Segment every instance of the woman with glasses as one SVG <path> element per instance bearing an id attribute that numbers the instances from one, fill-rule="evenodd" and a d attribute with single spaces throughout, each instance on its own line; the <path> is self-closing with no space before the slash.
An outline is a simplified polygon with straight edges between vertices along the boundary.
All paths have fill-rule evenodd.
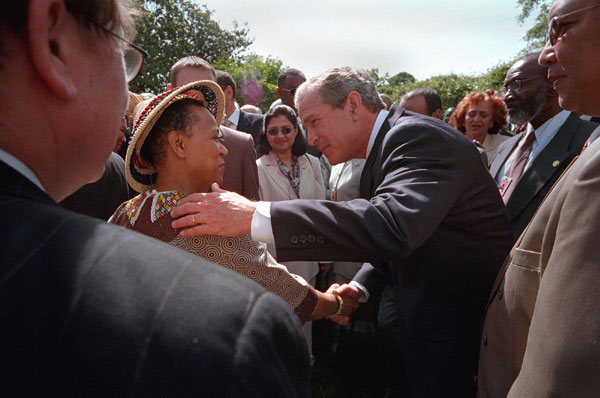
<path id="1" fill-rule="evenodd" d="M 284 105 L 278 105 L 271 108 L 264 117 L 263 130 L 260 135 L 257 146 L 258 157 L 257 164 L 259 179 L 259 195 L 261 200 L 268 201 L 276 201 L 296 199 L 326 199 L 324 185 L 318 159 L 306 153 L 306 141 L 299 128 L 296 113 L 291 107 Z M 301 276 L 314 287 L 319 268 L 318 262 L 309 261 L 296 261 L 284 263 L 292 273 Z M 311 342 L 311 325 L 307 322 L 303 328 L 309 343 Z M 268 245 L 269 252 L 276 258 L 275 245 Z M 298 238 L 311 239 L 310 235 Z"/>
<path id="2" fill-rule="evenodd" d="M 503 100 L 492 88 L 485 91 L 470 93 L 463 98 L 456 108 L 450 119 L 450 124 L 457 129 L 461 131 L 480 146 L 481 146 L 486 153 L 488 161 L 488 168 L 500 144 L 511 137 L 504 132 L 504 128 L 507 124 L 506 119 L 506 108 Z"/>

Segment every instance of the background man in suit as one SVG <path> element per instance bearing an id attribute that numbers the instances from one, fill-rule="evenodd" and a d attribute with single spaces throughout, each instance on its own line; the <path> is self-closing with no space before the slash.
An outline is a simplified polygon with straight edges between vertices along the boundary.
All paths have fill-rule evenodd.
<path id="1" fill-rule="evenodd" d="M 590 133 L 599 125 L 584 121 L 571 112 L 562 110 L 558 103 L 558 97 L 547 77 L 548 68 L 538 64 L 539 51 L 527 55 L 519 60 L 508 70 L 504 84 L 504 101 L 507 107 L 509 122 L 516 125 L 528 124 L 527 130 L 501 144 L 491 164 L 490 171 L 499 186 L 505 203 L 515 241 L 528 224 L 544 197 L 575 156 L 579 154 Z"/>
<path id="2" fill-rule="evenodd" d="M 126 1 L 112 0 L 67 1 L 57 0 L 1 1 L 0 6 L 0 88 L 7 94 L 0 107 L 0 226 L 0 317 L 1 327 L 0 395 L 8 397 L 27 396 L 144 396 L 309 396 L 309 357 L 296 315 L 286 303 L 245 278 L 161 242 L 61 208 L 57 203 L 99 174 L 115 143 L 119 125 L 127 103 L 127 85 L 122 48 L 133 36 L 133 20 Z"/>
<path id="3" fill-rule="evenodd" d="M 257 142 L 259 133 L 262 128 L 263 120 L 264 116 L 246 112 L 238 108 L 236 102 L 236 84 L 232 77 L 227 72 L 221 71 L 216 71 L 216 75 L 215 80 L 223 91 L 226 99 L 225 110 L 225 115 L 226 119 L 223 124 L 227 127 L 239 131 L 248 133 L 251 135 L 255 142 Z"/>
<path id="4" fill-rule="evenodd" d="M 370 261 L 355 278 L 357 285 L 345 285 L 338 292 L 355 299 L 368 293 L 374 295 L 387 282 L 394 284 L 404 363 L 411 396 L 426 397 L 461 397 L 474 396 L 480 328 L 484 309 L 493 279 L 510 246 L 511 238 L 507 220 L 497 188 L 471 141 L 461 133 L 439 120 L 408 112 L 397 106 L 388 112 L 379 98 L 374 81 L 366 72 L 340 67 L 313 78 L 299 89 L 297 100 L 298 108 L 311 142 L 336 164 L 354 158 L 367 158 L 360 184 L 361 198 L 346 202 L 298 200 L 289 202 L 250 202 L 236 194 L 215 189 L 216 193 L 192 195 L 173 211 L 175 228 L 188 227 L 181 235 L 207 233 L 221 235 L 252 234 L 253 239 L 275 243 L 279 260 L 327 260 Z"/>
<path id="5" fill-rule="evenodd" d="M 400 103 L 400 106 L 406 109 L 406 110 L 440 119 L 442 115 L 442 101 L 440 95 L 433 89 L 426 87 L 422 87 L 413 90 L 404 95 Z"/>
<path id="6" fill-rule="evenodd" d="M 504 269 L 500 272 L 492 290 L 485 318 L 478 377 L 479 397 L 589 397 L 599 396 L 600 380 L 597 376 L 600 371 L 600 309 L 599 305 L 600 265 L 598 258 L 598 241 L 600 237 L 600 203 L 597 199 L 600 191 L 600 141 L 595 140 L 567 169 L 550 191 L 513 248 Z M 550 7 L 548 40 L 538 61 L 548 68 L 548 77 L 559 96 L 561 108 L 589 115 L 600 115 L 600 5 L 597 1 L 559 0 Z"/>
<path id="7" fill-rule="evenodd" d="M 228 151 L 228 155 L 225 159 L 225 171 L 223 179 L 223 188 L 236 192 L 252 200 L 258 200 L 258 173 L 256 163 L 256 153 L 254 147 L 254 139 L 249 135 L 224 126 L 220 126 L 223 136 L 224 144 Z M 216 77 L 215 71 L 211 64 L 198 56 L 188 56 L 178 60 L 172 67 L 170 73 L 170 82 L 166 89 L 176 88 L 195 81 L 204 80 L 210 80 L 215 81 Z"/>

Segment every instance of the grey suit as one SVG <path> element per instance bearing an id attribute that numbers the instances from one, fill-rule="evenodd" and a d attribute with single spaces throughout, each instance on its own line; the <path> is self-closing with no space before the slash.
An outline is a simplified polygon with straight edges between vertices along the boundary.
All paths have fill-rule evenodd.
<path id="1" fill-rule="evenodd" d="M 535 159 L 519 180 L 506 206 L 508 216 L 514 240 L 518 238 L 529 222 L 543 199 L 574 157 L 580 153 L 581 149 L 592 132 L 599 124 L 581 120 L 578 116 L 572 113 L 553 138 Z M 503 165 L 517 146 L 524 132 L 501 144 L 491 165 L 490 172 L 497 181 L 498 175 Z"/>
<path id="2" fill-rule="evenodd" d="M 279 396 L 296 397 L 309 395 L 309 357 L 296 315 L 286 303 L 249 280 L 190 254 L 148 237 L 63 209 L 18 172 L 0 161 L 0 226 L 0 335 L 2 358 L 0 362 L 0 395 L 6 397 L 29 396 L 61 397 L 78 396 L 84 397 L 245 396 Z"/>
<path id="3" fill-rule="evenodd" d="M 223 183 L 221 187 L 226 190 L 236 192 L 252 200 L 259 200 L 258 187 L 259 189 L 258 174 L 256 163 L 256 154 L 252 137 L 242 132 L 222 126 L 220 128 L 223 134 L 223 142 L 228 151 L 228 155 L 225 158 L 225 171 L 223 177 Z"/>
<path id="4" fill-rule="evenodd" d="M 403 355 L 412 397 L 467 397 L 475 394 L 474 376 L 477 370 L 478 344 L 483 313 L 493 280 L 511 245 L 510 233 L 503 205 L 496 186 L 473 144 L 461 133 L 439 120 L 409 112 L 394 106 L 379 131 L 361 176 L 361 198 L 347 202 L 313 201 L 276 202 L 271 205 L 271 219 L 279 258 L 284 261 L 299 259 L 309 260 L 347 260 L 372 262 L 375 267 L 363 268 L 355 278 L 373 292 L 387 282 L 394 284 Z M 352 226 L 352 231 L 345 231 L 346 226 Z"/>

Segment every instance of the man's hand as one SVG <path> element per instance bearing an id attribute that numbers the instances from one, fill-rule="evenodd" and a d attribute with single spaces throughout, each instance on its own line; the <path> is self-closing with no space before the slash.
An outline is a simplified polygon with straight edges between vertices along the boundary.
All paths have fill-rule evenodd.
<path id="1" fill-rule="evenodd" d="M 172 222 L 173 229 L 181 229 L 180 235 L 186 237 L 201 235 L 234 236 L 250 235 L 252 218 L 256 208 L 254 203 L 239 194 L 220 189 L 216 183 L 211 186 L 212 193 L 194 193 L 181 200 L 171 213 L 172 217 L 177 219 Z"/>
<path id="2" fill-rule="evenodd" d="M 344 301 L 344 308 L 341 316 L 328 318 L 339 325 L 344 326 L 349 323 L 350 317 L 355 310 L 359 308 L 358 299 L 364 295 L 362 291 L 356 287 L 348 284 L 341 285 L 333 283 L 326 292 L 329 293 L 335 293 L 341 296 Z"/>

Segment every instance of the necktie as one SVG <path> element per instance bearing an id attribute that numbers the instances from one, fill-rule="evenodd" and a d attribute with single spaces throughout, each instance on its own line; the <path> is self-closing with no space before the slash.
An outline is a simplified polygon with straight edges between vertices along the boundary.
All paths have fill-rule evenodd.
<path id="1" fill-rule="evenodd" d="M 532 145 L 536 138 L 533 130 L 526 133 L 525 138 L 522 143 L 518 146 L 515 158 L 508 171 L 505 175 L 508 179 L 509 182 L 507 187 L 501 192 L 503 200 L 505 204 L 509 201 L 510 197 L 523 173 L 525 167 L 527 163 L 532 150 Z"/>

